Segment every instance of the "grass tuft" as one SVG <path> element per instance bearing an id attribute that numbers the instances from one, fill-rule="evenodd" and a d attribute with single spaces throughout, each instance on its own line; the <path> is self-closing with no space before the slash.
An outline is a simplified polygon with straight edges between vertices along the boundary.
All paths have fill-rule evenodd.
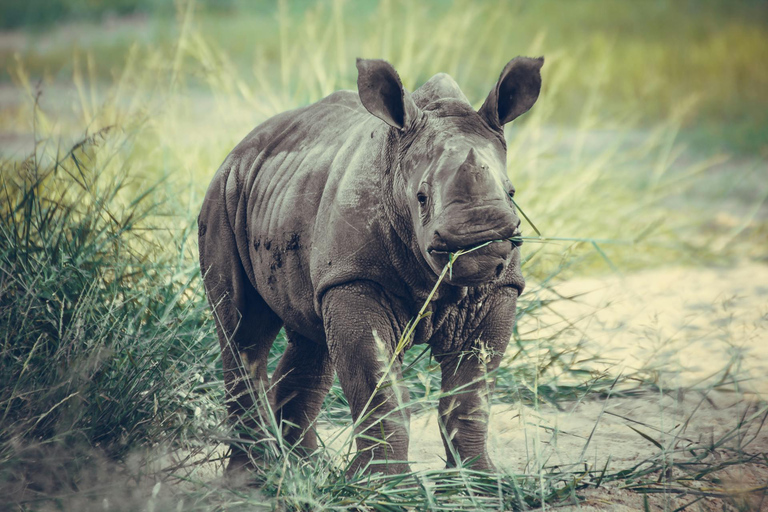
<path id="1" fill-rule="evenodd" d="M 107 128 L 76 142 L 69 150 L 50 156 L 39 150 L 22 162 L 0 162 L 0 406 L 0 484 L 43 493 L 77 489 L 77 475 L 94 457 L 120 461 L 137 446 L 149 446 L 173 439 L 188 439 L 198 425 L 189 421 L 221 393 L 204 385 L 214 378 L 215 354 L 207 344 L 208 323 L 199 294 L 199 270 L 159 244 L 180 245 L 173 235 L 154 231 L 150 220 L 158 207 L 149 192 L 124 205 L 119 198 L 130 180 L 128 172 L 112 179 L 97 163 L 96 153 L 114 137 Z"/>

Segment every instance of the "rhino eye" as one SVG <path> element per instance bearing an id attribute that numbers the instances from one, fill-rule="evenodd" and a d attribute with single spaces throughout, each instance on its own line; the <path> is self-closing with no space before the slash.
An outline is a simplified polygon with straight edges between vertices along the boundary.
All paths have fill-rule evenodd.
<path id="1" fill-rule="evenodd" d="M 423 192 L 419 192 L 417 195 L 417 199 L 420 205 L 423 206 L 426 204 L 427 200 L 427 196 Z"/>
<path id="2" fill-rule="evenodd" d="M 516 190 L 514 188 L 510 188 L 512 189 L 509 189 L 508 194 L 510 198 L 514 198 Z"/>

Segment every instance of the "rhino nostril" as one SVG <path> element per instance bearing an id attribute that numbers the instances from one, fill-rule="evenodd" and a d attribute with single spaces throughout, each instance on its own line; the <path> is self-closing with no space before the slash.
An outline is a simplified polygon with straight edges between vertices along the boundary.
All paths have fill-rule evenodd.
<path id="1" fill-rule="evenodd" d="M 500 277 L 504 269 L 504 265 L 505 264 L 501 263 L 496 267 L 496 277 Z"/>
<path id="2" fill-rule="evenodd" d="M 431 246 L 436 246 L 442 248 L 445 244 L 445 242 L 441 235 L 439 231 L 435 230 L 433 234 L 432 239 Z"/>

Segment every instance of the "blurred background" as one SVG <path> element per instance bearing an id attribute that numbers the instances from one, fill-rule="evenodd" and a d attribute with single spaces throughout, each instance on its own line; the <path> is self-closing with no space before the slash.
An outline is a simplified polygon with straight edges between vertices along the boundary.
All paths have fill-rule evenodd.
<path id="1" fill-rule="evenodd" d="M 677 180 L 674 200 L 665 197 L 667 206 L 694 206 L 722 214 L 711 221 L 732 229 L 744 228 L 744 214 L 765 219 L 765 160 L 768 154 L 768 68 L 764 64 L 768 50 L 768 6 L 763 0 L 713 0 L 620 2 L 616 0 L 550 1 L 363 1 L 125 0 L 4 0 L 0 5 L 0 151 L 5 158 L 23 158 L 33 149 L 34 135 L 76 138 L 111 124 L 152 133 L 151 159 L 136 165 L 162 177 L 183 169 L 202 188 L 230 148 L 255 125 L 277 112 L 312 102 L 337 89 L 355 87 L 355 56 L 390 59 L 411 90 L 439 71 L 455 77 L 473 103 L 480 105 L 505 62 L 516 55 L 545 55 L 544 92 L 534 114 L 521 119 L 508 131 L 534 137 L 511 154 L 510 174 L 525 183 L 532 165 L 542 177 L 547 170 L 579 167 L 574 158 L 602 154 L 615 145 L 618 159 L 600 163 L 615 177 L 628 167 L 622 156 L 647 165 L 629 173 L 629 180 L 654 180 L 657 189 L 662 175 L 691 173 L 691 163 L 701 164 L 695 179 Z M 42 117 L 34 127 L 30 109 L 37 100 Z M 568 153 L 570 160 L 553 166 L 551 161 Z M 131 144 L 143 143 L 140 135 Z"/>
<path id="2" fill-rule="evenodd" d="M 78 58 L 101 89 L 123 71 L 131 52 L 162 52 L 165 57 L 185 58 L 182 31 L 192 32 L 210 46 L 212 59 L 225 59 L 253 89 L 263 80 L 273 83 L 275 66 L 283 66 L 281 78 L 295 79 L 315 75 L 297 90 L 283 91 L 302 104 L 337 87 L 349 87 L 354 81 L 354 58 L 361 55 L 389 58 L 414 88 L 438 70 L 452 71 L 474 100 L 479 100 L 505 60 L 521 52 L 546 54 L 552 66 L 569 66 L 568 80 L 559 86 L 557 106 L 551 121 L 577 124 L 586 100 L 599 91 L 601 116 L 606 119 L 642 121 L 646 126 L 685 109 L 685 137 L 703 149 L 765 156 L 766 146 L 768 71 L 765 66 L 768 7 L 763 0 L 701 0 L 624 2 L 608 0 L 522 2 L 513 0 L 472 2 L 427 0 L 414 5 L 395 1 L 286 1 L 199 0 L 192 5 L 178 0 L 4 0 L 0 6 L 0 63 L 0 82 L 5 87 L 14 81 L 20 63 L 31 81 L 43 80 L 47 84 L 70 85 Z"/>
<path id="3" fill-rule="evenodd" d="M 0 0 L 0 479 L 0 493 L 33 504 L 45 499 L 84 500 L 102 511 L 101 493 L 124 497 L 133 487 L 104 490 L 100 466 L 134 476 L 142 486 L 126 507 L 141 508 L 168 493 L 168 510 L 193 502 L 219 510 L 237 496 L 207 487 L 211 476 L 196 476 L 197 460 L 209 461 L 220 472 L 221 443 L 227 436 L 218 348 L 197 265 L 196 217 L 208 183 L 228 152 L 256 125 L 277 113 L 311 103 L 340 88 L 356 88 L 355 57 L 388 59 L 411 91 L 439 71 L 451 74 L 478 108 L 507 62 L 516 55 L 545 56 L 542 94 L 533 109 L 506 128 L 509 175 L 517 190 L 516 200 L 532 222 L 523 225 L 524 236 L 545 236 L 522 246 L 527 287 L 518 304 L 518 328 L 499 373 L 495 406 L 574 408 L 573 401 L 649 397 L 652 413 L 632 421 L 659 421 L 659 437 L 668 414 L 662 390 L 726 391 L 731 418 L 749 417 L 723 436 L 722 447 L 766 419 L 749 409 L 768 394 L 768 81 L 768 3 L 764 0 L 419 0 L 272 0 Z M 498 429 L 519 432 L 522 438 L 497 446 L 502 471 L 521 475 L 515 496 L 532 506 L 570 496 L 566 489 L 602 482 L 584 474 L 586 446 L 558 454 L 565 465 L 550 466 L 541 454 L 559 446 L 539 437 L 541 425 L 517 424 L 523 410 Z M 682 497 L 690 479 L 675 477 L 666 461 L 695 454 L 712 489 L 719 489 L 722 468 L 767 460 L 768 443 L 763 433 L 760 458 L 740 446 L 723 455 L 719 442 L 684 453 L 632 433 L 634 441 L 661 450 L 646 461 L 610 459 L 628 446 L 620 434 L 621 446 L 593 463 L 622 485 L 678 485 Z M 278 465 L 263 477 L 274 485 L 252 499 L 269 501 L 282 492 L 305 509 L 317 509 L 316 498 L 347 507 L 344 496 L 362 492 L 320 461 L 311 468 Z M 439 371 L 429 359 L 413 357 L 405 376 L 417 409 L 433 411 Z M 337 384 L 326 401 L 321 420 L 332 427 L 348 423 L 348 409 Z M 400 487 L 373 485 L 365 492 L 387 503 L 401 503 Z M 583 439 L 591 439 L 603 412 L 583 415 Z M 445 496 L 448 511 L 472 493 L 459 484 Z M 161 449 L 194 451 L 170 469 Z M 701 432 L 726 422 L 706 415 L 692 431 Z M 174 490 L 160 492 L 155 481 L 169 482 L 184 470 Z M 761 462 L 755 485 L 764 485 L 768 466 Z M 280 336 L 272 355 L 272 368 L 286 340 Z M 682 392 L 674 398 L 678 413 L 686 408 Z M 632 506 L 648 508 L 647 495 Z"/>

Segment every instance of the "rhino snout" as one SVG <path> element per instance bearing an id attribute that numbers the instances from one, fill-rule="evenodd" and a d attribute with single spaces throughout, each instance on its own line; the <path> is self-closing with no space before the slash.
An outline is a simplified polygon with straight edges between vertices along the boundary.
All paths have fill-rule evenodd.
<path id="1" fill-rule="evenodd" d="M 513 241 L 509 239 L 520 235 L 519 229 L 520 221 L 514 214 L 505 216 L 505 222 L 488 228 L 469 231 L 460 229 L 467 223 L 458 223 L 459 228 L 452 229 L 444 223 L 433 228 L 428 234 L 425 250 L 428 263 L 436 274 L 440 274 L 445 265 L 450 261 L 450 255 L 460 250 L 469 251 L 453 261 L 450 282 L 463 286 L 477 286 L 501 277 L 514 260 L 512 256 L 516 247 L 520 245 L 520 241 Z"/>

